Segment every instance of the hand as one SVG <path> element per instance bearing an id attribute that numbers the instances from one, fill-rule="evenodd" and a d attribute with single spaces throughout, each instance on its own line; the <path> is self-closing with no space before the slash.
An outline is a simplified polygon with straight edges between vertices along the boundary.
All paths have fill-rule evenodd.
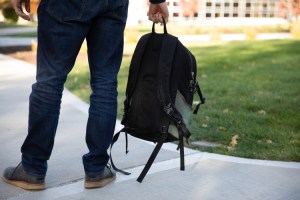
<path id="1" fill-rule="evenodd" d="M 30 13 L 30 0 L 12 0 L 12 4 L 15 11 L 17 15 L 26 20 L 31 21 L 30 17 L 29 15 L 24 13 L 23 8 L 23 3 L 25 7 L 25 8 L 28 13 Z"/>
<path id="2" fill-rule="evenodd" d="M 148 15 L 148 19 L 156 23 L 163 23 L 163 19 L 162 19 L 163 17 L 166 23 L 167 23 L 169 15 L 168 7 L 166 2 L 162 2 L 164 3 L 154 4 L 150 3 Z"/>

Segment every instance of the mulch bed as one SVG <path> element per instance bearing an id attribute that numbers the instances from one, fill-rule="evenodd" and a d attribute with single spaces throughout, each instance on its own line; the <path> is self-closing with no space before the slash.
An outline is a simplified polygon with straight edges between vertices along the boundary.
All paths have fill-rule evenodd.
<path id="1" fill-rule="evenodd" d="M 4 54 L 8 54 L 18 52 L 27 51 L 31 51 L 31 46 L 9 46 L 7 47 L 0 47 L 0 53 Z"/>
<path id="2" fill-rule="evenodd" d="M 36 65 L 36 52 L 31 50 L 31 46 L 11 46 L 9 47 L 0 47 L 0 53 L 5 55 L 10 56 L 14 58 L 19 59 L 32 64 L 35 65 Z M 87 57 L 86 53 L 81 53 L 81 51 L 77 57 L 77 60 L 82 60 L 87 62 Z"/>

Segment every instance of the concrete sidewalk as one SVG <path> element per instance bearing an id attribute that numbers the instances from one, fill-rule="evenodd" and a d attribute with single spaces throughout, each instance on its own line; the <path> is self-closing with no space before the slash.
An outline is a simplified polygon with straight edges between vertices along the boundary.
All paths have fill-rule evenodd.
<path id="1" fill-rule="evenodd" d="M 119 167 L 131 172 L 130 177 L 118 173 L 115 182 L 101 189 L 86 190 L 83 186 L 84 171 L 82 166 L 81 157 L 87 150 L 85 143 L 85 130 L 88 106 L 65 89 L 63 99 L 60 120 L 53 152 L 48 164 L 49 168 L 46 179 L 47 190 L 35 192 L 27 191 L 12 186 L 0 181 L 0 199 L 41 199 L 45 200 L 82 199 L 112 199 L 133 200 L 146 199 L 184 200 L 231 199 L 236 200 L 255 199 L 283 199 L 296 200 L 300 199 L 300 163 L 267 161 L 238 158 L 207 153 L 186 149 L 186 172 L 179 171 L 179 154 L 176 150 L 176 145 L 170 144 L 165 144 L 143 182 L 139 184 L 136 180 L 153 149 L 155 145 L 130 137 L 129 141 L 129 154 L 125 156 L 125 145 L 124 138 L 120 136 L 120 140 L 114 147 L 113 154 L 114 160 Z M 6 167 L 17 165 L 21 159 L 20 148 L 26 136 L 28 108 L 28 99 L 31 89 L 31 85 L 35 79 L 35 67 L 27 63 L 0 54 L 0 168 L 1 174 Z M 122 127 L 117 121 L 116 131 Z"/>
<path id="2" fill-rule="evenodd" d="M 0 30 L 0 47 L 22 46 L 31 46 L 31 45 L 33 41 L 36 42 L 38 38 L 34 37 L 12 37 L 8 35 L 24 33 L 29 33 L 36 32 L 37 30 L 37 26 L 33 26 L 31 27 L 20 27 L 2 28 Z"/>
<path id="3" fill-rule="evenodd" d="M 0 36 L 0 47 L 4 47 L 19 46 L 31 46 L 32 44 L 32 42 L 37 42 L 37 38 L 33 37 L 6 37 Z"/>
<path id="4" fill-rule="evenodd" d="M 0 36 L 15 34 L 24 33 L 29 33 L 36 32 L 37 30 L 37 26 L 34 26 L 30 27 L 17 27 L 5 28 L 1 28 L 0 31 Z"/>

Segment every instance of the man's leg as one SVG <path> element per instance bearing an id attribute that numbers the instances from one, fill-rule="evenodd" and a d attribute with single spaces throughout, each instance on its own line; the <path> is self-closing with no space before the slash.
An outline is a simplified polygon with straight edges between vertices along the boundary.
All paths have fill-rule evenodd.
<path id="1" fill-rule="evenodd" d="M 64 86 L 67 76 L 74 64 L 82 43 L 89 28 L 74 22 L 62 22 L 54 18 L 45 11 L 48 5 L 41 5 L 39 15 L 38 38 L 37 67 L 36 82 L 32 87 L 32 92 L 30 96 L 29 115 L 29 122 L 28 135 L 21 149 L 22 153 L 22 163 L 29 173 L 36 176 L 41 176 L 45 175 L 47 168 L 46 162 L 50 157 L 52 150 L 59 117 L 62 94 Z"/>
<path id="2" fill-rule="evenodd" d="M 47 169 L 47 161 L 50 157 L 54 142 L 59 116 L 62 93 L 67 76 L 73 66 L 82 43 L 88 31 L 88 27 L 75 21 L 71 21 L 67 22 L 60 19 L 56 18 L 49 14 L 48 9 L 50 8 L 49 1 L 41 1 L 38 12 L 38 38 L 37 67 L 36 82 L 32 87 L 32 91 L 30 96 L 29 115 L 29 121 L 28 134 L 21 148 L 22 156 L 22 162 L 17 168 L 8 168 L 4 173 L 4 178 L 6 182 L 16 185 L 25 189 L 43 189 L 42 184 L 43 184 Z"/>
<path id="3" fill-rule="evenodd" d="M 128 5 L 128 1 L 120 0 L 115 1 L 110 1 L 108 5 L 108 11 L 98 17 L 93 23 L 87 37 L 88 50 L 91 78 L 91 83 L 92 93 L 90 99 L 89 117 L 88 120 L 86 134 L 86 142 L 90 152 L 83 156 L 83 161 L 84 167 L 87 177 L 97 177 L 92 180 L 95 184 L 86 184 L 86 188 L 97 187 L 102 187 L 97 185 L 97 180 L 101 180 L 105 176 L 100 174 L 107 169 L 106 165 L 109 159 L 107 152 L 107 150 L 110 146 L 115 127 L 117 110 L 117 77 L 122 59 L 123 49 L 124 30 L 126 22 Z M 86 178 L 86 182 L 89 182 L 90 179 Z"/>

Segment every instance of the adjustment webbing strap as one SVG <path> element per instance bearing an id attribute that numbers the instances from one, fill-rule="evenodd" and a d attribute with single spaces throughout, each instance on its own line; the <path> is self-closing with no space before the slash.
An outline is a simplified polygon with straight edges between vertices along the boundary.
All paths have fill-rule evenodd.
<path id="1" fill-rule="evenodd" d="M 180 157 L 180 170 L 183 171 L 185 170 L 185 166 L 184 153 L 184 142 L 182 134 L 180 137 L 179 135 L 179 141 Z"/>
<path id="2" fill-rule="evenodd" d="M 124 128 L 122 129 L 114 135 L 110 149 L 110 160 L 112 168 L 116 171 L 122 173 L 126 175 L 130 175 L 132 173 L 127 172 L 117 168 L 114 163 L 112 157 L 112 152 L 111 154 L 112 150 L 113 144 L 118 140 L 120 133 L 126 131 L 126 129 Z M 128 152 L 128 144 L 127 133 L 125 132 L 126 133 L 125 138 L 126 136 L 126 155 Z"/>
<path id="3" fill-rule="evenodd" d="M 177 126 L 179 133 L 179 143 L 177 149 L 178 150 L 180 150 L 180 170 L 183 171 L 185 170 L 185 166 L 184 153 L 184 137 L 188 138 L 190 134 L 188 130 L 184 125 L 185 124 L 181 124 L 183 125 Z M 188 137 L 185 135 L 189 134 Z M 188 133 L 185 132 L 187 131 Z"/>
<path id="4" fill-rule="evenodd" d="M 138 178 L 137 181 L 141 183 L 144 178 L 149 170 L 155 159 L 163 144 L 166 140 L 168 136 L 167 132 L 166 134 L 165 132 L 163 135 L 162 133 L 162 138 L 160 140 L 157 144 L 148 160 L 146 164 Z"/>
<path id="5" fill-rule="evenodd" d="M 197 114 L 201 104 L 205 104 L 205 100 L 206 100 L 203 96 L 199 85 L 198 82 L 197 82 L 195 87 L 197 93 L 198 93 L 200 100 L 200 101 L 197 105 L 193 113 L 193 114 Z"/>

